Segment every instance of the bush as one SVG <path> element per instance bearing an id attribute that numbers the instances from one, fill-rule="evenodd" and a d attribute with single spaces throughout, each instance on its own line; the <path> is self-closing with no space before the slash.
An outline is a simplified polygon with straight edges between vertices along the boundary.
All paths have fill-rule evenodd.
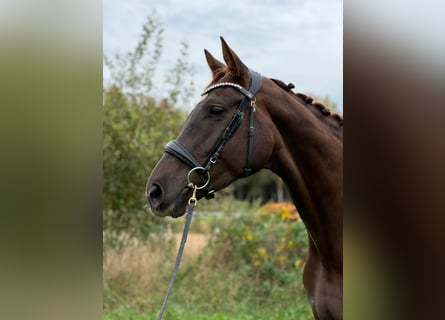
<path id="1" fill-rule="evenodd" d="M 301 272 L 307 249 L 307 242 L 305 229 L 294 208 L 289 204 L 271 204 L 261 207 L 244 202 L 226 199 L 221 203 L 223 215 L 210 216 L 197 214 L 192 223 L 193 228 L 212 235 L 209 243 L 198 256 L 189 255 L 191 242 L 187 243 L 185 253 L 165 314 L 166 319 L 298 319 L 304 320 L 312 319 L 311 310 L 303 288 Z M 161 305 L 173 268 L 176 251 L 168 240 L 173 238 L 168 236 L 162 237 L 158 235 L 151 236 L 148 241 L 126 241 L 123 250 L 108 248 L 104 255 L 104 313 L 107 319 L 154 319 Z M 178 235 L 183 223 L 179 218 L 172 222 L 172 231 Z M 200 208 L 206 207 L 202 201 Z M 231 214 L 237 210 L 242 213 Z"/>
<path id="2" fill-rule="evenodd" d="M 103 102 L 103 228 L 107 233 L 107 244 L 112 246 L 119 242 L 118 238 L 122 233 L 144 239 L 164 226 L 160 219 L 154 219 L 147 211 L 144 193 L 146 181 L 152 169 L 163 154 L 165 144 L 177 136 L 185 120 L 186 113 L 174 106 L 187 105 L 194 88 L 192 68 L 187 61 L 189 47 L 183 42 L 175 65 L 164 75 L 166 83 L 162 82 L 162 89 L 153 97 L 157 88 L 154 76 L 162 53 L 163 29 L 157 15 L 153 13 L 147 17 L 147 21 L 142 25 L 142 32 L 136 47 L 124 53 L 117 53 L 110 57 L 104 55 L 104 65 L 110 76 L 104 79 Z"/>
<path id="3" fill-rule="evenodd" d="M 212 245 L 221 248 L 215 251 L 216 256 L 211 260 L 229 264 L 234 272 L 240 272 L 249 283 L 248 287 L 254 290 L 256 295 L 267 297 L 271 291 L 280 290 L 280 286 L 294 282 L 301 282 L 301 272 L 307 252 L 307 235 L 304 225 L 298 215 L 297 211 L 293 205 L 288 203 L 270 203 L 255 211 L 244 213 L 235 218 L 229 220 L 226 225 L 219 226 L 220 232 L 215 233 L 212 240 Z"/>
<path id="4" fill-rule="evenodd" d="M 163 153 L 165 143 L 175 137 L 180 130 L 185 115 L 183 111 L 176 109 L 165 100 L 158 103 L 148 97 L 136 99 L 124 95 L 118 87 L 114 87 L 104 91 L 103 118 L 103 206 L 103 230 L 118 233 L 124 232 L 145 239 L 161 221 L 152 217 L 144 207 L 146 200 L 144 194 L 145 186 L 149 173 Z"/>

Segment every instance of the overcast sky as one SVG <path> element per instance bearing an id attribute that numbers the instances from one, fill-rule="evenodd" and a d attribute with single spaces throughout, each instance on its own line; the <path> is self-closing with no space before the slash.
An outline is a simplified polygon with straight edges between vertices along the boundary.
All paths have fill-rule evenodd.
<path id="1" fill-rule="evenodd" d="M 320 97 L 327 96 L 336 103 L 341 113 L 343 109 L 343 13 L 342 0 L 283 0 L 279 1 L 265 0 L 226 1 L 140 0 L 104 0 L 103 5 L 103 40 L 104 54 L 110 56 L 117 52 L 124 52 L 134 49 L 141 32 L 141 28 L 147 17 L 155 9 L 164 29 L 163 40 L 164 49 L 159 68 L 167 70 L 172 67 L 178 55 L 181 41 L 185 40 L 189 46 L 189 61 L 193 67 L 196 90 L 190 106 L 185 106 L 189 111 L 199 100 L 200 93 L 212 78 L 205 60 L 203 48 L 208 50 L 217 58 L 223 61 L 219 37 L 222 35 L 246 65 L 266 76 L 294 83 L 296 87 L 295 91 L 313 94 Z M 104 79 L 109 75 L 104 68 Z"/>

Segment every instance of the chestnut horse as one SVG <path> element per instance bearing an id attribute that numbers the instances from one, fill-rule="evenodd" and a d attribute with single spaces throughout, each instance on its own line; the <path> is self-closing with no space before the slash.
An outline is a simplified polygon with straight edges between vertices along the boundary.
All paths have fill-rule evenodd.
<path id="1" fill-rule="evenodd" d="M 178 217 L 184 215 L 187 202 L 193 192 L 188 184 L 188 176 L 192 175 L 197 186 L 207 185 L 197 192 L 197 198 L 211 198 L 215 192 L 227 186 L 236 180 L 265 168 L 269 169 L 281 177 L 286 184 L 308 232 L 309 250 L 303 273 L 303 282 L 316 319 L 342 319 L 342 282 L 343 268 L 342 245 L 343 183 L 343 119 L 318 103 L 313 103 L 311 98 L 305 95 L 292 93 L 293 85 L 264 77 L 246 66 L 221 37 L 224 65 L 205 50 L 206 59 L 214 78 L 203 93 L 204 97 L 192 111 L 177 140 L 168 143 L 164 154 L 149 177 L 146 188 L 146 195 L 154 215 Z"/>

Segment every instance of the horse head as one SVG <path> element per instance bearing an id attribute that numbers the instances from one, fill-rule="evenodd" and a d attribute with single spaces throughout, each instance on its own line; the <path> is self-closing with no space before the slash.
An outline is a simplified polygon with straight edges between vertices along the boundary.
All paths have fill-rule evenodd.
<path id="1" fill-rule="evenodd" d="M 192 191 L 191 184 L 203 188 L 197 191 L 197 199 L 204 197 L 211 198 L 215 192 L 229 185 L 235 180 L 254 173 L 266 166 L 273 149 L 273 144 L 270 132 L 269 117 L 265 116 L 266 110 L 262 108 L 261 93 L 262 76 L 248 68 L 221 37 L 223 57 L 226 64 L 219 61 L 205 49 L 205 56 L 213 78 L 203 94 L 204 98 L 193 109 L 177 139 L 166 145 L 166 151 L 153 170 L 146 185 L 146 196 L 153 213 L 159 216 L 179 217 L 185 213 L 185 207 Z"/>

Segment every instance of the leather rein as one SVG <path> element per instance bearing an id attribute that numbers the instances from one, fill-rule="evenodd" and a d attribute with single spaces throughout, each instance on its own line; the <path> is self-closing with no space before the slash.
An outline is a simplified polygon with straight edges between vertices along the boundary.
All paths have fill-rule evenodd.
<path id="1" fill-rule="evenodd" d="M 215 164 L 227 143 L 235 133 L 243 120 L 246 108 L 250 105 L 250 119 L 248 132 L 247 151 L 246 162 L 244 168 L 244 175 L 249 176 L 252 172 L 251 164 L 254 129 L 254 125 L 256 106 L 256 100 L 255 96 L 260 89 L 262 84 L 262 79 L 259 73 L 249 69 L 250 77 L 250 85 L 248 91 L 239 84 L 228 82 L 220 82 L 208 87 L 202 94 L 203 96 L 216 89 L 223 87 L 230 87 L 235 89 L 244 95 L 232 117 L 222 134 L 215 144 L 210 154 L 204 164 L 200 164 L 189 151 L 184 148 L 178 141 L 174 140 L 166 144 L 165 152 L 175 157 L 192 168 L 189 174 L 195 170 L 203 182 L 202 188 L 206 199 L 214 198 L 215 191 L 210 182 L 210 176 L 209 172 L 211 167 Z"/>

